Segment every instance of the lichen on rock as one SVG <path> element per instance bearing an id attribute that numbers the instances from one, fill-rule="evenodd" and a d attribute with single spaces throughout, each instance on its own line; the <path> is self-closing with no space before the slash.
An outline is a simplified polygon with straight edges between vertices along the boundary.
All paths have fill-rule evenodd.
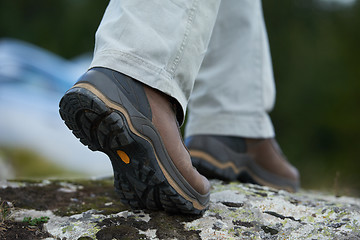
<path id="1" fill-rule="evenodd" d="M 293 193 L 250 184 L 226 183 L 215 180 L 211 181 L 212 189 L 209 209 L 201 216 L 175 215 L 159 211 L 137 210 L 132 210 L 121 204 L 118 196 L 114 193 L 111 179 L 100 180 L 78 181 L 2 182 L 0 186 L 0 200 L 11 204 L 11 213 L 5 221 L 0 222 L 0 239 L 8 239 L 12 231 L 34 231 L 21 220 L 25 217 L 37 218 L 47 216 L 49 221 L 38 226 L 37 232 L 48 239 L 360 239 L 360 199 L 348 197 L 337 197 L 316 192 L 304 191 Z M 22 230 L 16 227 L 19 223 L 23 224 Z"/>

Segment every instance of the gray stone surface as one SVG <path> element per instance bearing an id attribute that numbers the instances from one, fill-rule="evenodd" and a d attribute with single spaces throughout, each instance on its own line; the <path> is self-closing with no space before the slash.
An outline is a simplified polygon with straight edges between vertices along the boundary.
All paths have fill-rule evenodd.
<path id="1" fill-rule="evenodd" d="M 1 201 L 11 202 L 11 215 L 7 218 L 19 223 L 26 217 L 38 218 L 42 216 L 49 216 L 49 221 L 43 224 L 40 230 L 49 233 L 48 239 L 108 239 L 360 239 L 360 199 L 348 197 L 337 197 L 317 192 L 303 191 L 296 193 L 290 193 L 256 185 L 235 183 L 226 184 L 220 181 L 212 181 L 211 203 L 208 211 L 202 216 L 171 215 L 163 212 L 138 211 L 116 206 L 118 199 L 112 195 L 100 199 L 104 193 L 96 192 L 96 181 L 92 181 L 91 185 L 85 183 L 44 181 L 36 183 L 27 183 L 1 182 L 0 187 L 0 195 Z M 6 195 L 10 196 L 11 189 L 26 192 L 26 188 L 32 188 L 39 190 L 54 191 L 54 202 L 60 196 L 67 195 L 72 199 L 67 204 L 73 207 L 61 206 L 63 212 L 59 211 L 59 206 L 46 205 L 50 209 L 46 209 L 37 206 L 29 207 L 20 204 Z M 110 181 L 98 187 L 111 192 L 111 185 Z M 89 207 L 74 211 L 74 203 L 78 203 Z M 91 198 L 97 201 L 95 205 L 91 205 Z M 85 189 L 93 190 L 93 196 Z"/>

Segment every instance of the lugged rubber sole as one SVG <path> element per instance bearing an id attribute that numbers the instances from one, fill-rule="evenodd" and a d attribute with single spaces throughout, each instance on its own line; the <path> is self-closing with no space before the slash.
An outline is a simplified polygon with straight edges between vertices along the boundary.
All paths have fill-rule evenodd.
<path id="1" fill-rule="evenodd" d="M 165 175 L 169 175 L 158 164 L 156 153 L 150 139 L 140 134 L 135 130 L 125 109 L 121 110 L 112 108 L 103 101 L 93 92 L 76 85 L 66 93 L 60 102 L 60 114 L 66 125 L 81 142 L 93 151 L 101 151 L 108 155 L 111 161 L 114 173 L 114 186 L 119 195 L 122 202 L 123 203 L 135 209 L 139 209 L 164 210 L 168 212 L 177 212 L 189 214 L 201 214 L 206 210 L 207 206 L 203 206 L 194 200 L 190 200 L 170 184 Z"/>
<path id="2" fill-rule="evenodd" d="M 235 181 L 237 180 L 244 183 L 250 183 L 268 186 L 277 189 L 282 189 L 286 190 L 290 192 L 294 192 L 298 189 L 295 185 L 286 180 L 282 180 L 278 177 L 270 174 L 262 169 L 258 166 L 252 161 L 245 161 L 239 166 L 234 165 L 233 162 L 224 163 L 218 160 L 206 153 L 202 151 L 189 149 L 189 150 L 193 164 L 201 174 L 211 179 L 212 178 L 219 179 L 227 181 Z M 276 183 L 275 181 L 283 183 L 281 185 Z M 267 177 L 267 180 L 259 176 Z"/>

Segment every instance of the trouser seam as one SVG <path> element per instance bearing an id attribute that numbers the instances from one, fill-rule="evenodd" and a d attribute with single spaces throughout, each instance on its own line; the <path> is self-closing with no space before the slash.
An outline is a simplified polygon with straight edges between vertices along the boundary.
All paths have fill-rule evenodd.
<path id="1" fill-rule="evenodd" d="M 185 47 L 187 45 L 191 27 L 193 23 L 195 17 L 195 13 L 197 9 L 198 5 L 198 0 L 194 0 L 189 13 L 185 30 L 184 36 L 180 45 L 180 47 L 169 69 L 168 70 L 172 77 L 176 76 L 175 75 L 175 72 L 182 58 Z"/>
<path id="2" fill-rule="evenodd" d="M 262 110 L 264 106 L 264 99 L 263 92 L 264 94 L 263 87 L 263 78 L 262 59 L 262 51 L 259 49 L 262 49 L 262 33 L 260 32 L 258 32 L 259 37 L 257 38 L 256 45 L 257 51 L 255 51 L 255 57 L 254 55 L 256 68 L 258 72 L 258 78 L 259 76 L 260 80 L 256 81 L 255 85 L 256 87 L 256 93 L 258 94 L 259 98 L 258 102 L 257 107 Z M 256 113 L 258 118 L 261 118 L 261 114 L 262 113 L 258 112 Z M 256 24 L 257 24 L 256 28 L 257 27 L 262 24 L 261 23 L 257 21 Z M 259 15 L 259 12 L 256 13 Z"/>

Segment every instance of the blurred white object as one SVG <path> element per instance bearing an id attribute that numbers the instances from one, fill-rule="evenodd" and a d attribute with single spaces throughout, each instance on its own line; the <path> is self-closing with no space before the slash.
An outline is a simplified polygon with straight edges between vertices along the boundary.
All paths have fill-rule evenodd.
<path id="1" fill-rule="evenodd" d="M 15 175 L 12 167 L 1 155 L 0 157 L 0 181 L 8 179 L 11 179 L 15 177 Z"/>
<path id="2" fill-rule="evenodd" d="M 91 151 L 81 144 L 65 126 L 58 113 L 58 104 L 63 95 L 87 69 L 91 60 L 91 56 L 84 56 L 77 58 L 73 61 L 68 61 L 42 49 L 27 43 L 11 39 L 1 39 L 0 44 L 0 145 L 5 146 L 25 147 L 31 149 L 63 167 L 95 177 L 111 175 L 112 171 L 108 157 L 104 154 Z"/>

